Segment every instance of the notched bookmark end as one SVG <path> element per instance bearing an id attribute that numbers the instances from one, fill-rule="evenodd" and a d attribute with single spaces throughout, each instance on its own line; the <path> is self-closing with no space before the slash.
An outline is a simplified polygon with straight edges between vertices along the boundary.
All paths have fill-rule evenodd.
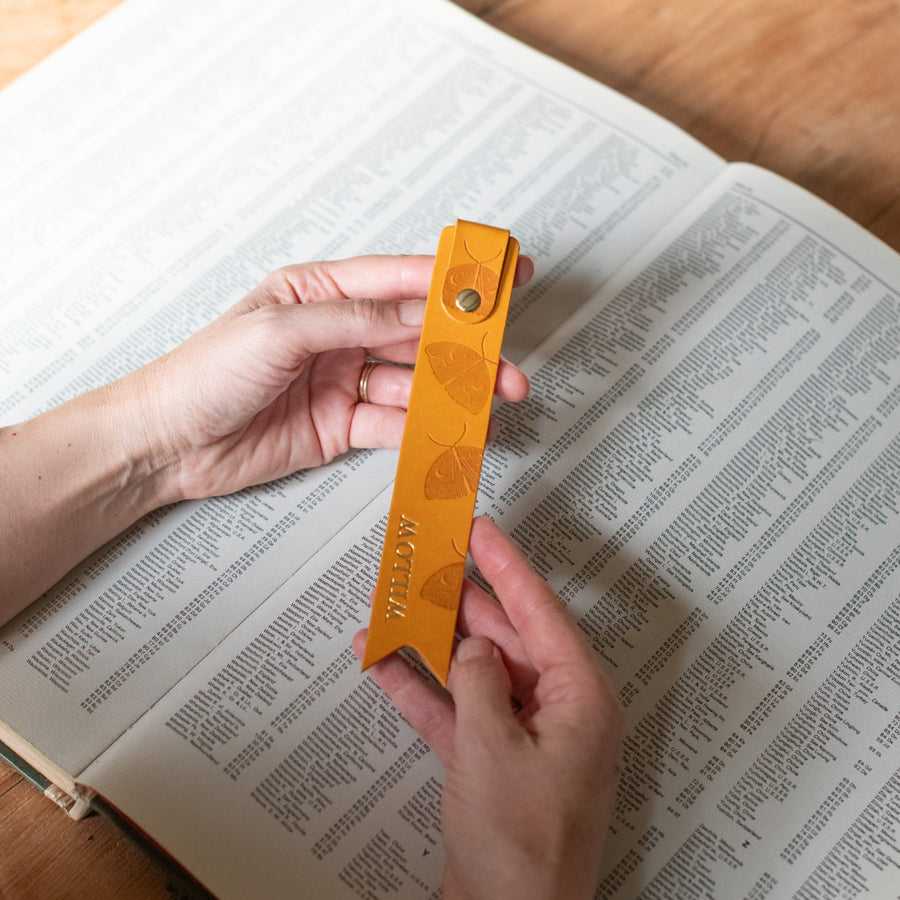
<path id="1" fill-rule="evenodd" d="M 518 254 L 518 243 L 504 230 L 462 220 L 443 230 L 438 247 L 415 369 L 362 667 L 366 668 L 404 646 L 413 649 L 443 685 L 447 681 L 467 550 L 490 415 L 490 410 Z"/>
<path id="2" fill-rule="evenodd" d="M 423 663 L 442 686 L 446 687 L 453 647 L 453 639 L 447 647 L 435 647 L 424 649 L 416 644 L 403 640 L 391 646 L 385 645 L 374 646 L 372 641 L 367 640 L 360 671 L 365 671 L 373 665 L 389 656 L 393 653 L 405 648 L 413 650 Z"/>

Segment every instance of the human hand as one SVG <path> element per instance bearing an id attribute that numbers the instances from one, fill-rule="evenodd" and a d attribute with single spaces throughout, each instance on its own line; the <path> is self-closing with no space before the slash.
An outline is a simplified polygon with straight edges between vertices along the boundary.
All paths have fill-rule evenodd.
<path id="1" fill-rule="evenodd" d="M 370 667 L 373 676 L 410 723 L 430 745 L 447 769 L 441 809 L 446 864 L 443 885 L 444 898 L 588 898 L 594 894 L 615 794 L 624 718 L 613 688 L 566 608 L 493 522 L 482 518 L 474 521 L 469 549 L 484 578 L 492 585 L 499 603 L 471 582 L 465 583 L 457 628 L 464 637 L 451 661 L 448 682 L 451 699 L 429 687 L 396 653 Z M 354 638 L 354 649 L 361 658 L 367 633 L 363 630 Z"/>
<path id="2" fill-rule="evenodd" d="M 398 363 L 412 363 L 415 357 L 434 258 L 422 256 L 392 257 L 381 256 L 291 266 L 276 271 L 231 309 L 167 355 L 134 374 L 143 405 L 144 437 L 166 461 L 168 500 L 222 494 L 324 463 L 350 448 L 399 447 L 413 372 L 400 366 L 378 366 L 368 382 L 368 403 L 358 402 L 357 385 L 367 356 Z M 500 362 L 496 392 L 505 399 L 518 400 L 527 395 L 528 381 L 513 365 Z M 517 285 L 531 278 L 534 264 L 524 257 L 517 271 Z"/>
<path id="3" fill-rule="evenodd" d="M 369 403 L 358 403 L 357 387 L 364 360 L 370 354 L 394 362 L 412 362 L 415 354 L 434 260 L 418 257 L 371 257 L 288 267 L 276 272 L 231 309 L 167 355 L 110 384 L 78 396 L 30 420 L 0 428 L 0 491 L 6 516 L 0 511 L 0 575 L 0 625 L 17 613 L 78 562 L 153 509 L 186 498 L 228 493 L 324 462 L 351 447 L 399 447 L 412 375 L 408 369 L 379 365 L 368 382 Z M 529 382 L 512 364 L 499 364 L 496 392 L 506 399 L 522 399 Z M 523 257 L 517 270 L 517 284 L 530 279 L 534 263 Z"/>

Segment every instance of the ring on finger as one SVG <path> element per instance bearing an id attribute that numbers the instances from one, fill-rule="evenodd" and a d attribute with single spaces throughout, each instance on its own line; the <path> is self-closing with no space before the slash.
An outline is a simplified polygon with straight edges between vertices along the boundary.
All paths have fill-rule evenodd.
<path id="1" fill-rule="evenodd" d="M 358 397 L 360 402 L 365 403 L 369 403 L 368 390 L 368 383 L 372 372 L 381 364 L 377 361 L 371 360 L 367 360 L 362 367 L 358 383 Z"/>

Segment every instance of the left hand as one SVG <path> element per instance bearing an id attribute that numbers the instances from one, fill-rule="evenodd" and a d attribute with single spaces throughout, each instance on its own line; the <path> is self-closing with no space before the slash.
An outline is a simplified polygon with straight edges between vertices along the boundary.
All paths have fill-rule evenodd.
<path id="1" fill-rule="evenodd" d="M 379 366 L 369 379 L 369 403 L 360 403 L 356 390 L 366 356 L 411 363 L 416 353 L 433 259 L 418 257 L 371 257 L 293 266 L 277 271 L 232 308 L 163 357 L 107 385 L 78 396 L 26 422 L 0 427 L 0 497 L 0 623 L 10 618 L 86 556 L 153 509 L 181 500 L 229 493 L 325 462 L 352 447 L 399 447 L 412 373 L 398 366 Z M 513 365 L 499 365 L 496 393 L 509 400 L 523 398 L 529 382 Z M 519 283 L 530 277 L 534 265 L 526 258 L 519 266 Z"/>
<path id="2" fill-rule="evenodd" d="M 223 494 L 326 462 L 350 448 L 399 447 L 413 372 L 400 366 L 378 366 L 369 378 L 369 403 L 359 403 L 357 388 L 362 366 L 368 356 L 399 363 L 412 363 L 415 357 L 433 264 L 431 256 L 401 257 L 371 257 L 289 266 L 273 273 L 230 310 L 168 354 L 136 374 L 146 406 L 149 439 L 161 448 L 168 462 L 173 499 Z M 507 400 L 521 400 L 528 392 L 527 378 L 505 361 L 498 370 L 497 394 Z M 523 259 L 517 273 L 517 284 L 527 280 L 533 271 L 531 260 Z"/>

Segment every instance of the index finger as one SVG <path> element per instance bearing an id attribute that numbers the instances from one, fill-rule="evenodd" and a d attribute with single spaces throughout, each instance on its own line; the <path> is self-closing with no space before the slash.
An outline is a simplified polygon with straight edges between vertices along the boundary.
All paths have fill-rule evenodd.
<path id="1" fill-rule="evenodd" d="M 274 272 L 228 311 L 239 314 L 269 304 L 291 304 L 365 297 L 378 300 L 399 301 L 426 298 L 429 289 L 435 260 L 434 255 L 369 255 L 332 261 L 319 261 L 286 266 Z M 514 282 L 515 286 L 521 286 L 531 279 L 534 273 L 534 262 L 530 257 L 520 256 L 517 264 Z"/>
<path id="2" fill-rule="evenodd" d="M 332 261 L 319 261 L 286 266 L 273 272 L 231 309 L 235 313 L 244 313 L 259 307 L 275 304 L 302 304 L 364 297 L 379 300 L 399 301 L 425 298 L 427 294 L 435 257 L 422 255 L 414 256 L 371 255 Z"/>
<path id="3" fill-rule="evenodd" d="M 552 589 L 531 567 L 521 552 L 493 521 L 485 517 L 478 517 L 473 523 L 469 546 L 473 560 L 486 580 L 490 583 L 510 622 L 519 634 L 528 655 L 539 673 L 559 663 L 584 661 L 594 667 L 593 655 L 570 613 Z"/>

